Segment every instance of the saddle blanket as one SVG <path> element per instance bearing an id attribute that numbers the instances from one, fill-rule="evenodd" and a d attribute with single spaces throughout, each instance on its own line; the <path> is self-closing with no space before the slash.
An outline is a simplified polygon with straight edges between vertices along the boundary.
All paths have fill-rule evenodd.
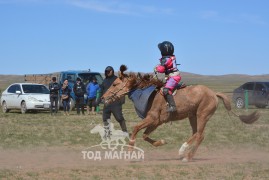
<path id="1" fill-rule="evenodd" d="M 148 108 L 148 100 L 150 97 L 150 96 L 152 93 L 156 88 L 155 86 L 149 86 L 149 87 L 142 89 L 136 89 L 130 92 L 129 93 L 128 95 L 130 99 L 131 99 L 134 104 L 135 109 L 138 116 L 143 119 L 145 118 L 149 109 Z"/>

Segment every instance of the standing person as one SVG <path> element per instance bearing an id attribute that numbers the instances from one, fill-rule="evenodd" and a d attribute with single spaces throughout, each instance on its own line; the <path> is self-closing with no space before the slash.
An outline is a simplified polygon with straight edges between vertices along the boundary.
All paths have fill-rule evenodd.
<path id="1" fill-rule="evenodd" d="M 70 96 L 71 98 L 70 94 L 72 90 L 68 84 L 68 80 L 66 79 L 65 79 L 61 89 L 61 98 L 63 105 L 64 115 L 69 115 L 70 107 Z"/>
<path id="2" fill-rule="evenodd" d="M 105 138 L 109 138 L 111 134 L 110 123 L 111 119 L 111 112 L 113 115 L 120 125 L 122 130 L 126 136 L 130 136 L 128 134 L 126 125 L 125 120 L 123 116 L 122 110 L 122 106 L 124 103 L 124 99 L 125 101 L 124 97 L 121 101 L 116 101 L 109 105 L 104 106 L 103 109 L 103 120 L 105 131 Z M 118 77 L 114 75 L 114 71 L 113 67 L 109 66 L 107 66 L 105 70 L 105 78 L 103 82 L 100 86 L 100 97 L 107 91 L 112 84 L 117 78 Z M 98 103 L 96 104 L 99 104 L 100 100 L 99 98 L 97 101 Z"/>
<path id="3" fill-rule="evenodd" d="M 76 83 L 74 85 L 73 90 L 75 94 L 76 98 L 76 102 L 77 114 L 80 115 L 80 108 L 81 110 L 83 115 L 85 115 L 84 112 L 84 95 L 86 92 L 85 86 L 84 84 L 79 77 L 76 79 Z"/>
<path id="4" fill-rule="evenodd" d="M 156 66 L 154 70 L 155 72 L 164 73 L 168 78 L 163 89 L 163 94 L 165 98 L 169 105 L 168 112 L 175 112 L 176 110 L 176 105 L 174 99 L 172 95 L 172 92 L 179 82 L 180 82 L 181 78 L 179 70 L 177 68 L 176 58 L 174 54 L 174 47 L 172 43 L 168 41 L 164 41 L 164 42 L 158 44 L 158 47 L 160 51 L 162 56 L 159 61 L 160 61 L 160 64 Z"/>
<path id="5" fill-rule="evenodd" d="M 51 109 L 50 107 L 51 115 L 55 115 L 58 111 L 58 96 L 60 88 L 59 84 L 56 81 L 56 77 L 52 77 L 52 81 L 49 85 L 50 95 Z"/>
<path id="6" fill-rule="evenodd" d="M 95 76 L 93 76 L 92 81 L 90 81 L 86 88 L 87 96 L 87 110 L 88 116 L 91 110 L 92 114 L 95 114 L 96 108 L 96 98 L 97 92 L 100 88 L 98 82 L 97 84 L 97 80 Z"/>

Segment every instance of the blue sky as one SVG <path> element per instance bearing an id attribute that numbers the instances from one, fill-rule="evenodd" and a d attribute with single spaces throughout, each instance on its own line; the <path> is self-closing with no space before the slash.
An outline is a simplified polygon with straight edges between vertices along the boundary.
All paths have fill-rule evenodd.
<path id="1" fill-rule="evenodd" d="M 0 55 L 1 67 L 0 74 L 22 74 L 47 73 L 65 70 L 80 70 L 89 68 L 93 71 L 103 72 L 106 66 L 111 65 L 117 70 L 121 64 L 126 64 L 131 72 L 152 72 L 155 65 L 159 63 L 160 53 L 157 47 L 158 43 L 168 39 L 175 45 L 175 52 L 180 71 L 206 75 L 243 74 L 256 75 L 269 74 L 269 0 L 169 0 L 165 1 L 155 0 L 51 0 L 0 0 Z"/>

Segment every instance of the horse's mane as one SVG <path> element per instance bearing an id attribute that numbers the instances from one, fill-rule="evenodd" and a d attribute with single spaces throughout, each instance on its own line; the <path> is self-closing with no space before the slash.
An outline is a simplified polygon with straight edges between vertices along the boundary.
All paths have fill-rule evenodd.
<path id="1" fill-rule="evenodd" d="M 156 86 L 156 89 L 160 89 L 164 84 L 162 81 L 156 78 L 154 78 L 154 76 L 150 74 L 146 74 L 142 75 L 139 73 L 135 74 L 137 73 L 130 72 L 128 76 L 128 82 L 129 80 L 128 87 L 130 89 L 142 89 L 154 85 L 152 86 Z"/>

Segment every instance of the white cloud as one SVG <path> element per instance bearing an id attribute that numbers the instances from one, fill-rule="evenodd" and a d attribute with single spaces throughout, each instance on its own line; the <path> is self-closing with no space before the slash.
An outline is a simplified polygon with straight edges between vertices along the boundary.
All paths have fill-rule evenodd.
<path id="1" fill-rule="evenodd" d="M 206 20 L 210 20 L 215 21 L 228 23 L 243 24 L 255 24 L 264 25 L 269 24 L 265 21 L 258 15 L 244 13 L 240 14 L 233 14 L 223 15 L 216 11 L 202 11 L 199 16 L 203 19 Z"/>
<path id="2" fill-rule="evenodd" d="M 64 0 L 0 0 L 0 4 L 12 4 L 33 3 L 37 3 L 56 4 L 54 3 L 61 4 L 67 4 L 80 8 L 82 8 L 98 12 L 108 13 L 121 14 L 135 15 L 154 14 L 171 14 L 175 11 L 173 10 L 175 9 L 169 8 L 158 7 L 153 5 L 148 5 L 136 4 L 135 1 L 117 0 Z"/>
<path id="3" fill-rule="evenodd" d="M 68 0 L 67 2 L 70 4 L 80 8 L 83 8 L 95 11 L 107 13 L 125 14 L 132 15 L 141 15 L 141 13 L 146 14 L 144 13 L 151 14 L 158 13 L 169 14 L 173 13 L 173 9 L 167 8 L 160 8 L 153 6 L 142 5 L 138 5 L 133 3 L 129 3 L 125 1 L 121 0 L 107 1 L 87 0 Z"/>
<path id="4" fill-rule="evenodd" d="M 44 2 L 44 0 L 0 0 L 0 4 L 8 4 L 21 3 L 25 3 L 40 2 Z"/>
<path id="5" fill-rule="evenodd" d="M 260 16 L 251 14 L 240 14 L 240 16 L 239 16 L 242 22 L 250 23 L 255 24 L 266 25 L 267 23 L 267 22 L 263 20 Z"/>
<path id="6" fill-rule="evenodd" d="M 214 11 L 203 11 L 200 15 L 201 18 L 204 19 L 217 19 L 218 17 L 218 12 Z"/>

